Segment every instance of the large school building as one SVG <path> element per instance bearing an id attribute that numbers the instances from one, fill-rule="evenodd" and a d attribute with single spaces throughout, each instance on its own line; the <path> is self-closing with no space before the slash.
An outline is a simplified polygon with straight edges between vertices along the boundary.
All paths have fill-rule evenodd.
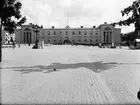
<path id="1" fill-rule="evenodd" d="M 78 28 L 72 28 L 68 26 L 67 26 L 64 28 L 57 28 L 53 26 L 51 28 L 41 29 L 37 34 L 33 28 L 32 24 L 26 25 L 24 25 L 19 29 L 15 31 L 15 37 L 16 43 L 25 44 L 31 43 L 31 44 L 36 42 L 38 40 L 44 40 L 44 43 L 47 44 L 63 44 L 67 43 L 76 44 L 90 44 L 95 45 L 100 43 L 105 44 L 112 44 L 110 43 L 120 44 L 121 42 L 121 30 L 120 28 L 116 28 L 109 24 L 105 23 L 100 25 L 99 27 L 95 27 L 95 26 L 89 28 L 85 28 L 82 26 Z M 3 40 L 4 42 L 4 39 Z"/>

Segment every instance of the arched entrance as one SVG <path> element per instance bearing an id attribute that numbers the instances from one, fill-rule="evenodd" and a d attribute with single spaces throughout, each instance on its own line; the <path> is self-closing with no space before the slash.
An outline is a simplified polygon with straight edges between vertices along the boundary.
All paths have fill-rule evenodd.
<path id="1" fill-rule="evenodd" d="M 112 43 L 112 30 L 108 27 L 107 26 L 104 30 L 104 34 L 103 32 L 104 36 L 104 43 L 107 44 Z"/>
<path id="2" fill-rule="evenodd" d="M 27 29 L 24 29 L 24 43 L 29 43 L 27 44 L 32 43 L 32 42 L 31 38 L 32 40 L 31 35 L 31 30 L 29 28 L 25 28 Z"/>
<path id="3" fill-rule="evenodd" d="M 69 40 L 67 39 L 63 41 L 63 44 L 71 44 L 73 43 Z"/>

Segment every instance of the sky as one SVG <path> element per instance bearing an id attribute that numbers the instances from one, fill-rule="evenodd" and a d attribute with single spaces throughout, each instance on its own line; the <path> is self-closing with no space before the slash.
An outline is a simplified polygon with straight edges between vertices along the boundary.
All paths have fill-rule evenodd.
<path id="1" fill-rule="evenodd" d="M 68 25 L 72 28 L 77 28 L 81 26 L 88 28 L 87 27 L 89 27 L 89 28 L 95 26 L 97 27 L 105 22 L 109 23 L 118 22 L 119 20 L 123 20 L 127 18 L 127 16 L 122 17 L 121 10 L 122 10 L 130 5 L 131 5 L 134 0 L 18 0 L 22 3 L 22 7 L 21 12 L 23 16 L 26 16 L 27 20 L 25 24 L 33 23 L 34 24 L 43 25 L 44 28 L 50 28 L 53 26 L 55 26 L 57 28 L 64 28 L 67 24 L 67 16 L 68 18 Z M 121 32 L 124 33 L 130 32 L 134 30 L 134 25 L 130 25 L 132 26 L 128 26 L 116 27 L 122 29 Z"/>

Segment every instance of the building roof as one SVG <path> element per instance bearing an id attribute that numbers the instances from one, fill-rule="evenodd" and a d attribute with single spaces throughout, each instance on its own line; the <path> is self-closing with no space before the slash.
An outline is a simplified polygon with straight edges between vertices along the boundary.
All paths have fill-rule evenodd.
<path id="1" fill-rule="evenodd" d="M 94 28 L 90 27 L 90 28 L 85 27 L 87 28 L 83 28 L 77 27 L 79 28 L 44 28 L 44 30 L 88 30 L 86 29 L 91 30 L 95 30 L 99 28 Z"/>

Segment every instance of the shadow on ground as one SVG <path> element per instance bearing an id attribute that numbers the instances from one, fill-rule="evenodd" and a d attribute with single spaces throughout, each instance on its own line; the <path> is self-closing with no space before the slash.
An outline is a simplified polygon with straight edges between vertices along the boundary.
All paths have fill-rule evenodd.
<path id="1" fill-rule="evenodd" d="M 126 64 L 130 65 L 128 64 L 134 64 L 132 63 L 122 63 L 112 62 L 104 63 L 101 61 L 97 62 L 90 63 L 92 62 L 86 63 L 78 63 L 68 64 L 54 63 L 50 64 L 52 65 L 46 66 L 42 65 L 22 67 L 6 67 L 2 68 L 2 66 L 0 69 L 13 69 L 14 71 L 18 71 L 22 73 L 22 74 L 34 72 L 39 72 L 48 73 L 55 72 L 54 69 L 55 67 L 56 71 L 57 71 L 69 69 L 73 69 L 82 68 L 80 67 L 86 68 L 93 71 L 94 72 L 99 73 L 101 72 L 117 66 L 119 64 Z M 140 63 L 134 63 L 135 64 L 140 64 Z"/>

